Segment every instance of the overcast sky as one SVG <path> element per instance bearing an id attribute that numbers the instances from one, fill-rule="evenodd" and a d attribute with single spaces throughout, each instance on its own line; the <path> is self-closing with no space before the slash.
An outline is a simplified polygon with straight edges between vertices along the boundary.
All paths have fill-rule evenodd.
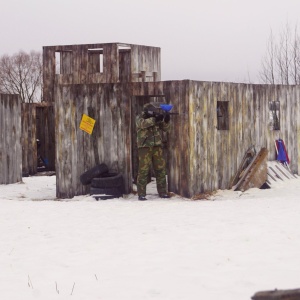
<path id="1" fill-rule="evenodd" d="M 276 35 L 281 31 L 287 22 L 294 28 L 298 23 L 300 17 L 300 0 L 119 0 L 0 0 L 0 55 L 7 54 L 13 54 L 21 50 L 28 52 L 32 50 L 42 51 L 42 46 L 73 44 L 102 43 L 119 42 L 160 47 L 162 56 L 162 80 L 177 80 L 188 79 L 204 81 L 257 82 L 262 58 L 266 50 L 266 43 L 271 31 Z"/>

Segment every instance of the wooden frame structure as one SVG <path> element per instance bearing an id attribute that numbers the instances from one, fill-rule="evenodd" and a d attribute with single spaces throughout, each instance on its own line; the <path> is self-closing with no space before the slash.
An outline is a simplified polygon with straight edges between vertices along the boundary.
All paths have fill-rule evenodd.
<path id="1" fill-rule="evenodd" d="M 88 188 L 80 184 L 79 175 L 99 162 L 104 162 L 112 169 L 123 174 L 125 183 L 125 193 L 131 192 L 137 167 L 135 137 L 135 117 L 140 111 L 144 103 L 151 101 L 168 102 L 174 104 L 174 109 L 180 115 L 172 117 L 172 130 L 165 138 L 165 149 L 168 165 L 168 182 L 170 191 L 186 197 L 192 197 L 201 193 L 228 188 L 231 178 L 235 173 L 246 150 L 253 145 L 258 149 L 265 147 L 268 151 L 268 160 L 275 160 L 274 140 L 280 137 L 285 141 L 291 160 L 291 170 L 298 174 L 300 163 L 299 157 L 300 139 L 297 134 L 300 129 L 299 99 L 300 93 L 300 86 L 258 85 L 231 83 L 204 82 L 187 80 L 179 81 L 160 81 L 160 48 L 152 47 L 116 43 L 103 44 L 44 47 L 44 99 L 55 102 L 56 127 L 56 154 L 57 198 L 67 198 L 88 193 Z M 83 113 L 97 120 L 91 136 L 78 128 Z M 281 119 L 274 128 L 274 113 L 270 102 L 279 103 L 280 108 L 276 113 Z M 60 74 L 55 74 L 55 52 L 60 52 Z M 91 59 L 90 51 L 96 56 Z"/>
<path id="2" fill-rule="evenodd" d="M 22 103 L 21 108 L 22 138 L 22 170 L 23 176 L 33 175 L 38 172 L 38 164 L 37 141 L 38 138 L 40 142 L 40 149 L 39 151 L 43 158 L 48 160 L 47 170 L 55 171 L 55 129 L 54 106 L 53 102 L 43 102 L 41 103 Z"/>

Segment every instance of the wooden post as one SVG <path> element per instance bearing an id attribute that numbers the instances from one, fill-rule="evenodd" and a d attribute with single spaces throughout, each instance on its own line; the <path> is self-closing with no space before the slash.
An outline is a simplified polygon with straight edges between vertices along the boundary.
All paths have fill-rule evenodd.
<path id="1" fill-rule="evenodd" d="M 141 71 L 142 82 L 145 82 L 146 80 L 146 71 Z"/>
<path id="2" fill-rule="evenodd" d="M 153 81 L 156 82 L 157 80 L 157 72 L 152 72 L 153 74 Z"/>

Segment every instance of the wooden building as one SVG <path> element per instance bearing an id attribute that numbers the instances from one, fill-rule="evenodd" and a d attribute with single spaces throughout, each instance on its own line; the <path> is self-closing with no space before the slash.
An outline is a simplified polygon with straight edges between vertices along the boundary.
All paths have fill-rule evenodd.
<path id="1" fill-rule="evenodd" d="M 22 180 L 22 159 L 21 136 L 21 101 L 19 95 L 7 94 L 0 94 L 0 184 L 9 184 L 18 182 Z"/>
<path id="2" fill-rule="evenodd" d="M 123 174 L 125 182 L 125 193 L 131 192 L 133 180 L 137 171 L 135 117 L 141 110 L 144 103 L 152 101 L 172 103 L 179 115 L 173 116 L 171 132 L 165 138 L 165 150 L 168 166 L 168 190 L 188 198 L 201 193 L 227 188 L 246 150 L 251 146 L 255 146 L 258 151 L 261 147 L 267 147 L 269 160 L 275 160 L 274 140 L 280 138 L 285 141 L 291 161 L 291 170 L 298 174 L 299 164 L 300 137 L 297 133 L 300 129 L 299 96 L 300 86 L 260 85 L 190 81 L 161 81 L 160 48 L 119 43 L 109 44 L 76 45 L 44 47 L 44 98 L 55 103 L 57 198 L 67 198 L 88 193 L 88 187 L 81 185 L 79 177 L 83 172 L 97 164 L 104 162 L 112 169 Z M 91 136 L 78 128 L 83 114 L 88 115 L 97 121 Z"/>

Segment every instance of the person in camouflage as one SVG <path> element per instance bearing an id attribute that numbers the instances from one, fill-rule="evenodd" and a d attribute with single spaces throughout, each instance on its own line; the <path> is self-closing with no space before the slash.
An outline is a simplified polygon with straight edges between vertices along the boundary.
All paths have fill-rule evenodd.
<path id="1" fill-rule="evenodd" d="M 160 198 L 169 198 L 166 185 L 166 164 L 163 155 L 161 131 L 167 132 L 170 128 L 170 115 L 166 114 L 150 115 L 148 109 L 152 104 L 149 103 L 144 105 L 142 113 L 136 117 L 137 140 L 139 163 L 137 183 L 138 200 L 146 200 L 146 188 L 148 176 L 151 164 L 153 164 L 153 168 L 155 172 L 157 188 Z"/>

